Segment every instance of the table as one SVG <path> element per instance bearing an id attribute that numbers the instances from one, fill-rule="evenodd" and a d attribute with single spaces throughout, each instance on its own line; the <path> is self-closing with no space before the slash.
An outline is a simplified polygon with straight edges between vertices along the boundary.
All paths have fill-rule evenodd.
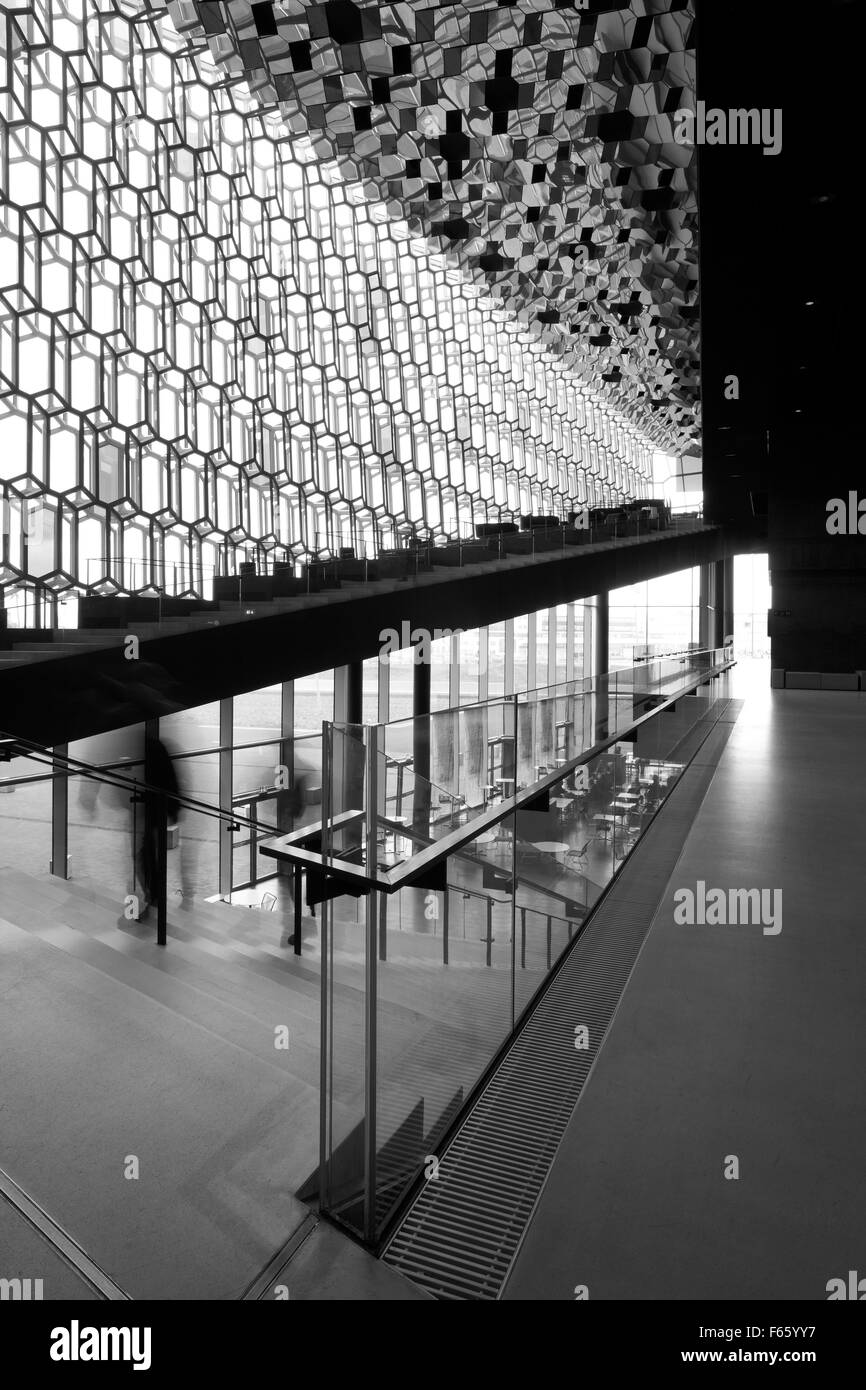
<path id="1" fill-rule="evenodd" d="M 531 846 L 540 853 L 546 856 L 554 855 L 559 860 L 566 853 L 569 848 L 568 844 L 560 842 L 536 842 Z"/>

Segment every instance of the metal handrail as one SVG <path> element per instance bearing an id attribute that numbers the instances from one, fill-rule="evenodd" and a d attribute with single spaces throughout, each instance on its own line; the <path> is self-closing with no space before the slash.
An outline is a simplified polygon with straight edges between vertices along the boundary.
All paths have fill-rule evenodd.
<path id="1" fill-rule="evenodd" d="M 566 698 L 565 694 L 558 695 L 554 694 L 563 687 L 576 687 L 582 683 L 587 688 L 579 692 L 573 689 L 572 694 L 592 694 L 597 689 L 604 691 L 606 681 L 609 689 L 611 681 L 623 680 L 631 673 L 644 670 L 647 663 L 615 669 L 596 676 L 577 678 L 571 681 L 559 682 L 552 685 L 539 685 L 517 693 L 517 698 L 525 698 L 545 691 L 545 699 Z M 713 656 L 727 649 L 723 647 L 712 647 L 693 651 L 685 650 L 668 654 L 666 658 L 659 657 L 651 658 L 649 661 L 702 656 Z M 677 673 L 672 673 L 671 678 Z"/>
<path id="2" fill-rule="evenodd" d="M 227 811 L 220 807 L 199 801 L 179 791 L 167 793 L 165 789 L 142 780 L 124 777 L 120 773 L 108 772 L 92 764 L 58 753 L 33 742 L 0 732 L 0 743 L 10 744 L 13 757 L 16 749 L 23 749 L 21 755 L 53 768 L 52 773 L 38 778 L 25 779 L 28 783 L 52 779 L 59 775 L 82 775 L 102 783 L 130 791 L 135 796 L 150 795 L 156 797 L 170 796 L 171 800 L 188 809 L 221 821 L 228 821 L 234 825 L 241 824 L 277 835 L 285 833 L 283 828 Z"/>
<path id="3" fill-rule="evenodd" d="M 497 695 L 455 706 L 444 706 L 423 715 L 410 715 L 383 723 L 372 720 L 369 725 L 351 724 L 345 721 L 329 721 L 332 727 L 345 733 L 354 728 L 373 727 L 387 729 L 401 725 L 409 725 L 416 719 L 427 719 L 442 715 L 474 710 L 484 707 L 500 707 L 518 700 L 523 700 L 539 692 L 545 692 L 545 699 L 558 699 L 594 693 L 599 687 L 599 683 L 614 678 L 625 678 L 629 673 L 644 669 L 642 664 L 606 672 L 595 676 L 575 678 L 550 685 L 542 685 L 509 694 Z M 714 655 L 728 651 L 725 646 L 704 648 L 697 651 L 683 651 L 682 656 Z M 587 688 L 576 690 L 581 685 Z M 715 667 L 706 667 L 709 671 Z"/>
<path id="4" fill-rule="evenodd" d="M 519 523 L 521 513 L 500 513 L 496 521 L 472 522 L 465 524 L 472 534 L 468 536 L 458 535 L 419 539 L 416 543 L 400 545 L 400 537 L 394 536 L 388 544 L 381 534 L 372 542 L 361 542 L 349 537 L 355 550 L 372 543 L 374 553 L 356 557 L 372 564 L 389 551 L 399 550 L 417 557 L 426 555 L 428 562 L 437 549 L 485 542 L 474 535 L 476 524 L 492 524 Z M 90 566 L 113 563 L 111 557 L 99 556 L 88 558 L 88 577 L 73 582 L 63 589 L 56 589 L 39 577 L 23 573 L 0 584 L 0 607 L 7 591 L 26 600 L 28 593 L 43 594 L 49 598 L 102 596 L 97 593 L 106 581 L 99 579 L 91 582 L 89 575 Z M 190 560 L 175 561 L 154 559 L 142 560 L 129 558 L 122 565 L 141 566 L 143 571 L 182 571 L 189 581 L 182 596 L 201 599 L 200 589 L 220 575 L 220 565 Z M 331 553 L 325 556 L 319 546 L 294 553 L 293 546 L 282 543 L 267 546 L 262 542 L 251 542 L 247 549 L 256 552 L 256 563 L 263 562 L 266 574 L 272 562 L 307 565 L 338 563 L 341 556 Z M 636 536 L 593 540 L 601 529 L 595 525 L 582 534 L 589 535 L 589 544 L 597 544 L 616 539 L 642 539 L 665 536 L 666 532 L 706 525 L 701 517 L 679 516 L 673 512 L 664 530 L 641 532 Z M 536 535 L 547 537 L 557 532 L 562 535 L 565 550 L 565 534 L 573 529 L 565 518 L 518 533 L 530 537 L 534 556 Z M 138 588 L 120 588 L 112 597 L 144 596 L 149 591 L 154 598 L 168 597 L 150 580 Z M 491 550 L 491 558 L 503 558 L 502 540 L 499 536 L 499 547 Z M 335 545 L 323 548 L 331 552 L 341 548 L 346 538 L 339 538 Z M 238 554 L 232 557 L 234 564 L 244 563 Z"/>
<path id="5" fill-rule="evenodd" d="M 515 901 L 516 910 L 532 914 L 565 925 L 573 925 L 573 919 L 569 919 L 541 908 L 536 908 L 523 904 L 519 904 Z M 447 891 L 472 896 L 495 906 L 500 905 L 497 901 L 479 890 L 467 888 L 460 884 L 448 884 Z M 514 884 L 516 892 L 523 884 L 528 887 L 535 888 L 549 896 L 566 900 L 567 895 L 557 891 L 530 882 L 517 879 Z M 580 904 L 584 907 L 588 910 L 588 904 Z M 594 882 L 593 887 L 600 887 Z"/>
<path id="6" fill-rule="evenodd" d="M 579 767 L 586 765 L 620 741 L 627 734 L 654 719 L 688 693 L 733 667 L 737 661 L 732 657 L 720 664 L 698 672 L 680 688 L 664 697 L 661 703 L 597 742 L 557 769 L 482 811 L 470 821 L 427 846 L 400 868 L 380 872 L 377 865 L 373 867 L 339 861 L 339 873 L 390 894 L 412 885 L 412 881 L 477 838 L 479 834 L 493 827 L 566 779 Z M 281 837 L 281 854 L 265 847 L 262 852 L 273 858 L 288 857 L 303 867 L 327 871 L 333 869 L 336 857 L 307 850 L 302 843 L 323 830 L 320 821 Z M 359 810 L 343 813 L 346 818 L 360 819 L 363 815 Z"/>

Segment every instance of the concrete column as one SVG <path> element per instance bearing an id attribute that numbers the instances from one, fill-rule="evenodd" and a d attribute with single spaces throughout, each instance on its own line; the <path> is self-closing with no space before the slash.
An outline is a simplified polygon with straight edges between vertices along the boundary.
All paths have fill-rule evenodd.
<path id="1" fill-rule="evenodd" d="M 701 649 L 707 649 L 714 645 L 715 581 L 715 565 L 710 563 L 700 566 L 699 587 L 698 620 L 698 642 Z"/>
<path id="2" fill-rule="evenodd" d="M 274 779 L 277 784 L 277 822 L 279 829 L 287 835 L 295 828 L 295 818 L 292 814 L 293 793 L 292 788 L 295 783 L 295 681 L 284 681 L 279 689 L 279 753 L 274 771 Z M 292 878 L 293 866 L 281 859 L 277 859 L 277 878 Z"/>
<path id="3" fill-rule="evenodd" d="M 363 663 L 358 661 L 335 669 L 334 674 L 334 719 L 336 723 L 359 724 L 363 723 Z"/>
<path id="4" fill-rule="evenodd" d="M 292 789 L 295 779 L 294 738 L 294 681 L 285 681 L 281 686 L 280 740 L 278 766 L 287 770 L 287 785 L 282 785 L 286 780 L 285 776 L 280 776 L 276 805 L 276 822 L 281 832 L 290 833 L 294 827 L 292 808 L 294 797 Z M 294 867 L 286 861 L 276 860 L 278 877 L 293 878 Z"/>
<path id="5" fill-rule="evenodd" d="M 364 1234 L 370 1241 L 376 1236 L 376 1179 L 378 1148 L 377 1109 L 377 1030 L 378 1016 L 377 997 L 378 975 L 378 918 L 379 893 L 374 890 L 365 894 L 366 922 L 365 981 L 364 1007 L 365 1024 L 364 1201 Z M 369 732 L 366 754 L 366 779 L 368 794 L 364 820 L 365 844 L 365 858 L 368 865 L 376 863 L 378 836 L 378 799 L 377 782 L 380 765 L 378 755 L 377 731 L 374 727 Z"/>
<path id="6" fill-rule="evenodd" d="M 733 560 L 729 557 L 714 563 L 715 579 L 714 646 L 719 647 L 723 646 L 725 637 L 733 633 L 734 625 Z"/>
<path id="7" fill-rule="evenodd" d="M 479 629 L 479 670 L 478 697 L 479 701 L 484 701 L 488 698 L 489 684 L 489 627 L 485 626 Z"/>
<path id="8" fill-rule="evenodd" d="M 413 668 L 413 768 L 417 779 L 424 779 L 420 784 L 416 779 L 414 802 L 414 826 L 419 833 L 428 834 L 430 808 L 429 787 L 431 764 L 430 710 L 431 704 L 431 665 L 429 659 L 416 662 Z"/>
<path id="9" fill-rule="evenodd" d="M 582 751 L 593 743 L 595 698 L 591 691 L 591 684 L 593 672 L 595 618 L 594 604 L 590 597 L 583 600 L 583 634 L 582 665 L 575 675 L 581 680 L 583 692 L 581 703 L 582 710 L 581 719 L 580 746 Z"/>
<path id="10" fill-rule="evenodd" d="M 514 659 L 515 643 L 514 618 L 505 619 L 504 681 L 504 695 L 509 696 L 514 693 Z"/>
<path id="11" fill-rule="evenodd" d="M 537 614 L 533 612 L 528 615 L 527 628 L 527 668 L 526 691 L 533 691 L 537 686 Z"/>
<path id="12" fill-rule="evenodd" d="M 451 635 L 449 653 L 449 698 L 448 703 L 450 708 L 456 709 L 461 703 L 460 658 L 460 633 Z M 429 713 L 429 693 L 428 691 L 427 705 L 422 713 Z"/>
<path id="13" fill-rule="evenodd" d="M 734 630 L 734 561 L 733 556 L 728 556 L 724 563 L 724 632 L 723 637 L 732 637 Z"/>
<path id="14" fill-rule="evenodd" d="M 358 730 L 350 731 L 336 727 L 333 734 L 332 773 L 332 810 L 335 815 L 347 810 L 362 810 L 364 805 L 364 745 L 357 736 Z M 359 661 L 334 669 L 334 725 L 358 725 L 362 723 L 363 711 L 363 663 Z M 378 774 L 384 786 L 385 778 L 381 767 Z"/>
<path id="15" fill-rule="evenodd" d="M 68 776 L 63 763 L 55 762 L 52 783 L 52 836 L 50 874 L 64 879 L 68 878 Z M 64 743 L 56 746 L 54 752 L 61 758 L 68 757 L 68 744 Z"/>
<path id="16" fill-rule="evenodd" d="M 281 740 L 291 745 L 293 741 L 294 729 L 294 681 L 286 681 L 281 684 Z"/>
<path id="17" fill-rule="evenodd" d="M 388 655 L 380 655 L 377 665 L 377 713 L 376 718 L 379 725 L 387 724 L 389 720 L 390 706 L 390 663 Z M 380 814 L 385 815 L 387 808 L 386 804 L 388 779 L 383 768 L 383 774 L 377 781 L 377 794 Z"/>
<path id="18" fill-rule="evenodd" d="M 556 662 L 558 611 L 556 607 L 548 609 L 547 676 L 547 684 L 549 688 L 556 686 Z"/>
<path id="19" fill-rule="evenodd" d="M 220 751 L 218 755 L 218 801 L 221 809 L 230 815 L 232 810 L 233 788 L 233 698 L 219 700 L 219 735 Z M 230 821 L 224 818 L 219 821 L 219 892 L 222 897 L 227 898 L 231 892 L 233 877 L 233 835 Z"/>
<path id="20" fill-rule="evenodd" d="M 606 592 L 595 597 L 593 617 L 593 653 L 592 674 L 598 685 L 595 694 L 595 725 L 594 736 L 596 741 L 607 737 L 609 717 L 607 683 L 600 680 L 609 670 L 609 596 Z"/>

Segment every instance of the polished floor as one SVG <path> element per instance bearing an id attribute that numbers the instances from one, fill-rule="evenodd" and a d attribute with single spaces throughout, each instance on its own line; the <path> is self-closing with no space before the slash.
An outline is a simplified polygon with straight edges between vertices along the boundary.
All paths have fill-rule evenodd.
<path id="1" fill-rule="evenodd" d="M 739 672 L 734 691 L 746 702 L 694 825 L 564 1140 L 504 1294 L 518 1300 L 827 1299 L 827 1281 L 862 1267 L 866 1245 L 866 1090 L 862 1081 L 866 1048 L 866 934 L 863 916 L 863 839 L 866 826 L 860 770 L 866 765 L 866 695 L 768 690 L 765 668 Z M 711 887 L 781 889 L 782 931 L 770 934 L 760 925 L 677 925 L 673 893 L 700 881 Z"/>

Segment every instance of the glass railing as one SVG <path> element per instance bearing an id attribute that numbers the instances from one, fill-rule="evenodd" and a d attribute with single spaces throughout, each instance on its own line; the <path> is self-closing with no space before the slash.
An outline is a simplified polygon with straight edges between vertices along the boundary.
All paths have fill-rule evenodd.
<path id="1" fill-rule="evenodd" d="M 592 909 L 670 792 L 717 716 L 728 652 L 694 653 L 592 681 L 387 726 L 326 726 L 320 859 L 324 991 L 323 1152 L 320 1199 L 327 1212 L 374 1248 L 414 1184 L 431 1175 L 448 1130 L 550 973 L 581 932 Z M 510 775 L 483 779 L 502 737 L 511 740 Z M 452 755 L 433 757 L 438 737 L 452 739 Z M 416 773 L 433 763 L 441 782 Z"/>
<path id="2" fill-rule="evenodd" d="M 487 813 L 491 806 L 529 788 L 620 731 L 626 730 L 683 686 L 725 662 L 725 650 L 696 650 L 592 678 L 582 679 L 376 725 L 377 793 L 382 811 L 415 826 L 432 840 Z M 345 780 L 335 787 L 339 812 L 345 812 Z M 363 739 L 361 727 L 338 725 L 349 739 Z M 361 806 L 361 783 L 353 789 L 354 805 Z"/>
<path id="3" fill-rule="evenodd" d="M 624 512 L 614 507 L 531 519 L 512 512 L 457 521 L 447 535 L 411 525 L 364 535 L 353 527 L 317 533 L 308 547 L 261 544 L 229 555 L 209 550 L 212 559 L 179 559 L 91 556 L 84 563 L 83 583 L 60 591 L 36 578 L 18 579 L 0 586 L 0 606 L 9 628 L 73 628 L 80 598 L 91 597 L 153 599 L 152 611 L 141 622 L 183 616 L 190 601 L 236 607 L 239 613 L 258 601 L 297 596 L 342 583 L 418 575 L 435 566 L 460 566 L 519 556 L 550 556 L 569 553 L 577 546 L 688 533 L 704 526 L 700 515 L 654 515 L 627 506 Z"/>
<path id="4" fill-rule="evenodd" d="M 685 663 L 662 664 L 387 726 L 327 726 L 326 735 L 292 740 L 293 782 L 281 784 L 286 739 L 185 748 L 172 759 L 178 784 L 169 792 L 139 752 L 97 764 L 0 735 L 0 914 L 46 976 L 52 1033 L 37 1007 L 22 1046 L 63 1061 L 77 1109 L 33 1107 L 15 1055 L 4 1057 L 4 1165 L 133 1297 L 236 1297 L 279 1245 L 300 1227 L 312 1199 L 372 1247 L 437 1154 L 452 1123 L 675 782 L 713 714 L 726 653 L 689 653 Z M 113 1224 L 104 1222 L 104 1195 L 117 1181 L 117 1152 L 152 1165 L 162 1135 L 171 1158 L 156 1202 L 118 1204 Z M 39 1146 L 76 1151 L 74 1170 L 38 1163 Z M 219 806 L 219 759 L 232 760 L 234 804 Z M 119 1099 L 116 1115 L 99 1100 L 104 1089 Z M 183 1282 L 196 1250 L 194 1292 Z M 297 792 L 298 769 L 309 782 L 306 799 Z M 275 1045 L 276 1031 L 288 1029 L 286 1048 Z"/>

